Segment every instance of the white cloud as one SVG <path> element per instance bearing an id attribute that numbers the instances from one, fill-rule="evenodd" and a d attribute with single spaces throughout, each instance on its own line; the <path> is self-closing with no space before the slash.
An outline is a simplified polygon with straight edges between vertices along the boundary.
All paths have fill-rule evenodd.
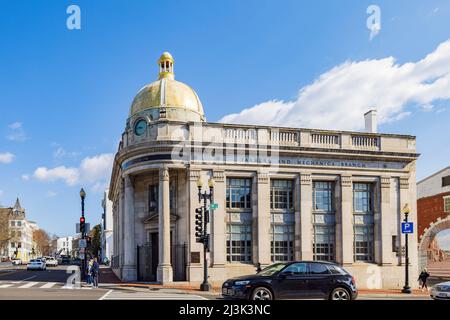
<path id="1" fill-rule="evenodd" d="M 446 250 L 450 250 L 450 230 L 446 230 L 442 231 L 436 235 L 438 243 L 440 248 Z"/>
<path id="2" fill-rule="evenodd" d="M 25 141 L 27 138 L 26 134 L 24 130 L 21 122 L 14 122 L 8 126 L 10 130 L 10 132 L 7 136 L 6 138 L 9 140 L 13 141 L 17 141 L 22 142 L 20 141 Z"/>
<path id="3" fill-rule="evenodd" d="M 74 158 L 80 155 L 80 153 L 76 152 L 69 152 L 60 146 L 59 145 L 55 151 L 54 150 L 53 156 L 54 158 L 59 159 L 67 157 L 70 158 Z"/>
<path id="4" fill-rule="evenodd" d="M 26 174 L 22 174 L 21 177 L 22 180 L 25 181 L 29 181 L 30 179 L 30 175 Z"/>
<path id="5" fill-rule="evenodd" d="M 48 191 L 46 194 L 47 197 L 51 198 L 56 196 L 57 194 L 57 193 L 52 191 Z"/>
<path id="6" fill-rule="evenodd" d="M 364 127 L 363 114 L 374 106 L 378 109 L 378 124 L 399 120 L 410 114 L 405 109 L 408 104 L 427 105 L 438 99 L 450 99 L 450 39 L 439 45 L 436 50 L 420 61 L 397 64 L 393 57 L 360 61 L 349 61 L 339 65 L 324 73 L 312 83 L 300 89 L 297 98 L 292 101 L 273 100 L 261 103 L 243 110 L 239 113 L 226 115 L 218 121 L 229 123 L 252 124 L 349 130 L 357 130 Z"/>
<path id="7" fill-rule="evenodd" d="M 96 156 L 84 158 L 78 167 L 73 167 L 59 166 L 54 168 L 40 167 L 36 169 L 33 175 L 37 180 L 47 182 L 64 181 L 67 185 L 72 186 L 85 183 L 90 184 L 94 184 L 94 189 L 98 189 L 100 184 L 105 184 L 105 181 L 108 181 L 112 170 L 112 166 L 114 157 L 113 154 L 101 154 Z"/>
<path id="8" fill-rule="evenodd" d="M 77 168 L 68 168 L 64 166 L 61 166 L 50 169 L 44 167 L 40 167 L 36 169 L 33 176 L 38 180 L 42 181 L 53 182 L 59 180 L 65 181 L 67 185 L 72 186 L 78 183 L 79 179 L 79 173 Z"/>
<path id="9" fill-rule="evenodd" d="M 12 162 L 14 157 L 14 155 L 13 154 L 9 152 L 4 152 L 6 153 L 0 153 L 0 163 L 4 163 L 7 164 Z"/>

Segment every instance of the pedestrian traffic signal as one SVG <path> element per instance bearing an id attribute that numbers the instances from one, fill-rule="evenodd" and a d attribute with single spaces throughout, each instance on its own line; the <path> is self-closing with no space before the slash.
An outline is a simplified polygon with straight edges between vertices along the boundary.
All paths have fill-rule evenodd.
<path id="1" fill-rule="evenodd" d="M 91 237 L 90 236 L 86 236 L 86 239 L 85 237 L 87 245 L 89 246 L 91 243 Z"/>
<path id="2" fill-rule="evenodd" d="M 202 240 L 203 234 L 203 212 L 202 208 L 198 208 L 196 209 L 195 210 L 196 213 L 195 218 L 195 229 L 196 233 L 195 233 L 197 240 L 197 242 L 203 242 L 203 238 Z"/>

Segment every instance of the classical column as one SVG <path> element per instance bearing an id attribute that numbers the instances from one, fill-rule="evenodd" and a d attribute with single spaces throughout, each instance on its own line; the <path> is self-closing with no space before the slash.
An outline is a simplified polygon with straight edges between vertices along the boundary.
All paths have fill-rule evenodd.
<path id="1" fill-rule="evenodd" d="M 214 190 L 213 197 L 214 202 L 218 204 L 218 208 L 212 212 L 211 216 L 212 222 L 212 230 L 211 234 L 212 240 L 212 260 L 214 268 L 225 268 L 226 258 L 226 252 L 225 243 L 226 245 L 225 232 L 226 227 L 225 220 L 225 209 L 226 203 L 225 199 L 226 193 L 226 186 L 224 174 L 224 170 L 213 170 L 213 178 L 215 182 L 214 186 Z M 222 275 L 225 277 L 225 274 Z"/>
<path id="2" fill-rule="evenodd" d="M 301 260 L 313 260 L 313 236 L 312 231 L 313 227 L 312 222 L 312 188 L 311 173 L 300 173 L 300 195 L 301 199 L 300 206 L 300 228 L 301 232 L 300 236 L 301 240 Z"/>
<path id="3" fill-rule="evenodd" d="M 170 199 L 169 176 L 169 169 L 165 166 L 160 168 L 159 191 L 159 261 L 157 269 L 157 281 L 161 283 L 173 282 L 173 272 L 171 262 L 170 223 Z"/>
<path id="4" fill-rule="evenodd" d="M 271 222 L 270 217 L 270 187 L 268 174 L 265 172 L 258 172 L 257 177 L 257 210 L 253 213 L 257 215 L 255 220 L 257 221 L 257 235 L 253 238 L 257 240 L 257 260 L 261 265 L 262 268 L 270 264 L 271 262 L 270 251 L 271 247 L 270 238 L 270 226 Z"/>
<path id="5" fill-rule="evenodd" d="M 381 243 L 381 247 L 380 264 L 385 265 L 392 264 L 393 260 L 392 249 L 392 236 L 391 232 L 392 226 L 395 222 L 396 218 L 394 214 L 391 209 L 390 195 L 391 193 L 391 178 L 388 176 L 382 176 L 380 179 L 380 188 L 381 186 L 380 194 L 381 202 L 380 206 L 381 210 L 381 226 L 376 230 L 381 232 L 380 239 Z"/>
<path id="6" fill-rule="evenodd" d="M 354 236 L 353 227 L 353 205 L 352 176 L 346 174 L 341 176 L 341 207 L 340 214 L 341 212 L 340 222 L 342 243 L 341 244 L 342 251 L 341 252 L 342 264 L 352 264 L 354 260 L 353 257 L 353 241 L 354 243 L 353 234 Z"/>
<path id="7" fill-rule="evenodd" d="M 123 221 L 124 239 L 124 250 L 123 252 L 124 262 L 122 270 L 122 280 L 127 281 L 133 281 L 137 280 L 136 267 L 136 254 L 135 231 L 134 193 L 133 183 L 130 176 L 126 175 L 124 179 L 125 184 L 124 187 L 124 217 Z"/>
<path id="8" fill-rule="evenodd" d="M 293 198 L 294 202 L 294 207 L 295 211 L 294 216 L 294 260 L 301 260 L 301 211 L 300 213 L 301 206 L 300 183 L 300 176 L 298 175 L 295 180 L 294 194 Z"/>
<path id="9" fill-rule="evenodd" d="M 191 282 L 198 282 L 203 280 L 203 270 L 202 266 L 203 256 L 203 244 L 196 242 L 195 229 L 195 209 L 199 207 L 197 181 L 201 175 L 201 170 L 190 168 L 187 172 L 187 189 L 188 197 L 187 195 L 189 209 L 188 224 L 188 247 L 187 268 L 188 280 Z"/>

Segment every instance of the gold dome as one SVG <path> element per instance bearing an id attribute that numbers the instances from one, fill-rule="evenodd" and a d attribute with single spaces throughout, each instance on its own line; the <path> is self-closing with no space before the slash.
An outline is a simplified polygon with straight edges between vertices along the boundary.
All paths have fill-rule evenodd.
<path id="1" fill-rule="evenodd" d="M 189 86 L 181 82 L 174 80 L 174 74 L 173 70 L 174 60 L 170 53 L 164 52 L 158 60 L 159 70 L 159 75 L 158 80 L 143 87 L 137 94 L 132 103 L 130 113 L 130 117 L 145 110 L 149 110 L 160 109 L 161 118 L 165 117 L 169 120 L 190 121 L 205 121 L 204 113 L 202 104 L 196 92 Z"/>

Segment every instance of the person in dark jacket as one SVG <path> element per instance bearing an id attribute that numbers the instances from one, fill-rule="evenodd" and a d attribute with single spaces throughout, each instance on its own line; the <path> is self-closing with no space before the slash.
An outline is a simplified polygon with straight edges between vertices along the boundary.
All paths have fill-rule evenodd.
<path id="1" fill-rule="evenodd" d="M 97 261 L 97 257 L 96 259 L 95 257 L 92 266 L 92 274 L 93 286 L 94 288 L 98 288 L 99 269 L 99 265 Z"/>
<path id="2" fill-rule="evenodd" d="M 421 291 L 425 290 L 424 289 L 428 290 L 427 284 L 427 280 L 430 275 L 427 271 L 426 267 L 420 274 L 418 280 L 421 285 Z"/>

